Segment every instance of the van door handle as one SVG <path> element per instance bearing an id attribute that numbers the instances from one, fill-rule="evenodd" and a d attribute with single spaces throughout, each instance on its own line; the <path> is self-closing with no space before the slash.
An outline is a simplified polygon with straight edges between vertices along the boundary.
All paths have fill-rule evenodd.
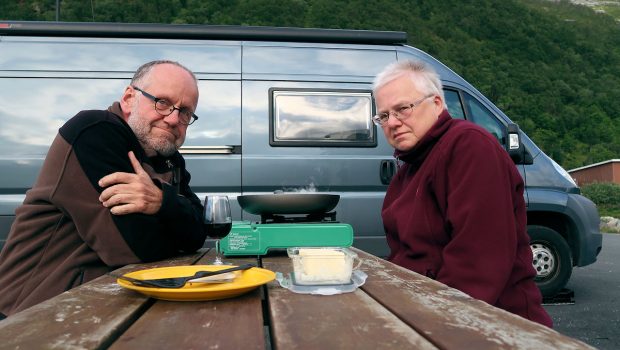
<path id="1" fill-rule="evenodd" d="M 391 160 L 382 160 L 380 166 L 380 175 L 381 183 L 385 185 L 389 184 L 396 171 L 396 166 L 395 161 Z"/>
<path id="2" fill-rule="evenodd" d="M 188 154 L 186 155 L 193 154 L 241 154 L 241 146 L 235 145 L 229 145 L 225 146 L 182 146 L 179 151 L 182 154 Z"/>

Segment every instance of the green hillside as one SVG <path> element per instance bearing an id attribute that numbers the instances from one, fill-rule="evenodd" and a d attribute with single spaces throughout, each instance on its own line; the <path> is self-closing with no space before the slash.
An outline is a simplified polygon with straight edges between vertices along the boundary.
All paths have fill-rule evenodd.
<path id="1" fill-rule="evenodd" d="M 620 24 L 609 14 L 596 12 L 590 7 L 573 5 L 566 1 L 524 0 L 420 0 L 416 1 L 392 0 L 169 0 L 137 1 L 110 0 L 62 0 L 59 20 L 67 21 L 193 23 L 389 30 L 407 31 L 411 45 L 426 51 L 443 61 L 489 97 L 549 155 L 568 169 L 612 158 L 620 158 L 620 93 Z M 55 1 L 20 0 L 0 3 L 0 19 L 23 20 L 56 20 Z"/>

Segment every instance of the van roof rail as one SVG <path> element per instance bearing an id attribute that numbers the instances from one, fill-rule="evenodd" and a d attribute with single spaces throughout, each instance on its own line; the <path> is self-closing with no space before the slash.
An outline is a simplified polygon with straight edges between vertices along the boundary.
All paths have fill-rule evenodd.
<path id="1" fill-rule="evenodd" d="M 407 33 L 394 31 L 381 31 L 336 29 L 248 26 L 217 25 L 175 24 L 159 24 L 92 22 L 55 22 L 33 21 L 0 21 L 0 35 L 23 36 L 55 36 L 129 38 L 193 39 L 243 40 L 336 43 L 375 44 L 375 45 L 403 43 L 407 42 Z"/>

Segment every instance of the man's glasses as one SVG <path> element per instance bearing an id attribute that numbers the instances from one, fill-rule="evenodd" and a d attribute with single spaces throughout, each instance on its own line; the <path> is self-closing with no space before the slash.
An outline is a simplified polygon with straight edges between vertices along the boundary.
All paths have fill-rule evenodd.
<path id="1" fill-rule="evenodd" d="M 175 110 L 179 110 L 179 123 L 186 125 L 190 125 L 199 118 L 190 109 L 185 107 L 181 108 L 176 107 L 169 101 L 165 99 L 158 98 L 135 86 L 132 86 L 135 90 L 139 91 L 146 97 L 154 102 L 154 108 L 160 115 L 165 116 L 172 114 Z"/>
<path id="2" fill-rule="evenodd" d="M 394 111 L 390 111 L 385 113 L 378 114 L 372 117 L 373 122 L 377 125 L 383 126 L 388 122 L 390 115 L 394 116 L 398 120 L 402 121 L 410 117 L 413 110 L 428 98 L 435 96 L 435 94 L 428 94 L 422 98 L 408 105 L 404 105 L 398 108 Z"/>

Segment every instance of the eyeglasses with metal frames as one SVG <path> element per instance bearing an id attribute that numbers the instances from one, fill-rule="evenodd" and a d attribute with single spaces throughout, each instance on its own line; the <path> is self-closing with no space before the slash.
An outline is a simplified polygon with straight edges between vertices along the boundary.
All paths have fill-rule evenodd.
<path id="1" fill-rule="evenodd" d="M 423 102 L 427 99 L 436 95 L 434 94 L 428 94 L 420 99 L 408 105 L 404 105 L 398 108 L 394 111 L 390 111 L 373 116 L 372 119 L 375 124 L 381 126 L 385 125 L 388 121 L 390 116 L 394 116 L 398 120 L 402 121 L 406 119 L 411 116 L 413 109 L 419 106 Z"/>
<path id="2" fill-rule="evenodd" d="M 155 110 L 162 116 L 168 116 L 178 109 L 179 123 L 186 125 L 190 125 L 199 118 L 189 109 L 184 107 L 180 108 L 173 105 L 170 101 L 156 97 L 133 85 L 132 88 L 142 93 L 142 95 L 153 101 Z"/>

